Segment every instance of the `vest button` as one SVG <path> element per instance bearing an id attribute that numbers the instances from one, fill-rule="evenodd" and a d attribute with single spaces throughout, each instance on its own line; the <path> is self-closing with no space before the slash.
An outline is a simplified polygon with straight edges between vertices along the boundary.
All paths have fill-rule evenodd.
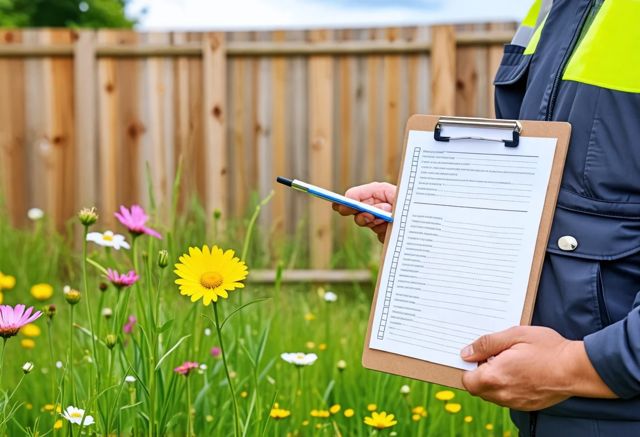
<path id="1" fill-rule="evenodd" d="M 558 247 L 563 251 L 574 251 L 578 246 L 578 241 L 572 236 L 563 236 L 558 239 Z"/>

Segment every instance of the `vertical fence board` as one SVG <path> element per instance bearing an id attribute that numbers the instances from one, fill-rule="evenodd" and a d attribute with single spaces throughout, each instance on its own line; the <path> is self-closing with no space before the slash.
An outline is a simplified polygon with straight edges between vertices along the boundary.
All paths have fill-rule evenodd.
<path id="1" fill-rule="evenodd" d="M 432 97 L 432 110 L 434 114 L 443 115 L 455 115 L 456 81 L 456 51 L 455 30 L 453 26 L 435 26 L 432 30 L 432 87 L 431 91 Z"/>
<path id="2" fill-rule="evenodd" d="M 226 145 L 225 119 L 228 117 L 225 104 L 226 100 L 226 66 L 225 35 L 221 33 L 210 33 L 203 39 L 203 89 L 204 101 L 203 106 L 206 179 L 206 191 L 205 203 L 207 212 L 210 216 L 214 210 L 218 210 L 222 213 L 222 217 L 226 219 L 228 215 L 228 167 Z"/>
<path id="3" fill-rule="evenodd" d="M 329 56 L 312 56 L 309 60 L 309 141 L 310 177 L 317 185 L 325 187 L 332 187 L 333 177 L 332 171 L 333 167 L 332 145 L 333 129 L 332 117 L 333 109 L 333 88 L 334 84 L 333 69 L 333 59 Z M 333 242 L 331 222 L 332 212 L 326 202 L 319 200 L 312 200 L 310 204 L 310 227 L 311 265 L 315 268 L 328 268 L 331 257 Z M 311 38 L 313 42 L 327 41 L 329 37 L 329 31 L 311 31 Z"/>

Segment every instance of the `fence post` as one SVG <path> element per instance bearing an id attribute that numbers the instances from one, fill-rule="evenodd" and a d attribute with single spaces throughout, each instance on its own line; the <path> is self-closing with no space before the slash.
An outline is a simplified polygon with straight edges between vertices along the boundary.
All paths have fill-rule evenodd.
<path id="1" fill-rule="evenodd" d="M 432 79 L 432 113 L 439 115 L 455 115 L 456 89 L 456 39 L 455 28 L 452 26 L 434 26 L 432 29 L 432 52 L 431 57 Z"/>
<path id="2" fill-rule="evenodd" d="M 214 210 L 219 210 L 222 214 L 222 224 L 227 218 L 229 197 L 228 192 L 228 159 L 226 139 L 226 59 L 225 36 L 223 32 L 205 34 L 203 41 L 203 89 L 205 164 L 205 201 L 206 211 L 210 218 Z"/>
<path id="3" fill-rule="evenodd" d="M 78 31 L 74 49 L 74 80 L 75 118 L 77 161 L 77 194 L 75 208 L 94 206 L 97 199 L 97 152 L 98 148 L 97 139 L 97 102 L 96 91 L 98 86 L 97 79 L 97 70 L 96 47 L 95 41 L 96 35 L 94 31 Z"/>
<path id="4" fill-rule="evenodd" d="M 309 160 L 310 182 L 323 187 L 332 188 L 333 152 L 333 81 L 333 61 L 331 56 L 312 56 L 309 60 L 309 129 L 310 139 Z M 310 204 L 310 234 L 311 264 L 312 268 L 325 268 L 329 267 L 333 247 L 332 210 L 326 201 L 312 200 Z M 311 42 L 327 41 L 327 31 L 316 30 L 311 32 Z"/>

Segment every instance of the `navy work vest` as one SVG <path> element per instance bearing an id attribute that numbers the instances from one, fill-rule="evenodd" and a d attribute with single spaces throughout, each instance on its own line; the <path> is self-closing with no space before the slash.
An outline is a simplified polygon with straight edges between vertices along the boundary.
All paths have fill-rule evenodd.
<path id="1" fill-rule="evenodd" d="M 572 124 L 572 137 L 532 323 L 553 328 L 566 338 L 584 341 L 590 359 L 604 382 L 622 399 L 612 400 L 573 398 L 545 410 L 541 414 L 605 420 L 623 420 L 640 421 L 640 67 L 640 4 L 640 0 L 606 0 L 595 14 L 596 0 L 556 0 L 537 20 L 538 31 L 528 48 L 514 44 L 508 45 L 495 79 L 496 111 L 499 117 L 513 119 L 566 121 Z M 564 237 L 574 237 L 578 244 L 574 250 L 558 243 Z"/>

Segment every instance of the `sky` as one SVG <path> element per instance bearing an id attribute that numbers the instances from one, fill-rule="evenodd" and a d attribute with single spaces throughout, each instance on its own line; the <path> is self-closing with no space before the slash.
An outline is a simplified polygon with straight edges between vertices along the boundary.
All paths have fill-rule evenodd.
<path id="1" fill-rule="evenodd" d="M 525 16 L 531 1 L 526 0 L 324 0 L 132 0 L 129 6 L 129 12 L 135 14 L 144 9 L 148 11 L 142 18 L 139 28 L 143 30 L 167 30 L 242 29 L 249 30 L 285 28 L 336 27 L 356 27 L 497 21 L 519 21 Z"/>

